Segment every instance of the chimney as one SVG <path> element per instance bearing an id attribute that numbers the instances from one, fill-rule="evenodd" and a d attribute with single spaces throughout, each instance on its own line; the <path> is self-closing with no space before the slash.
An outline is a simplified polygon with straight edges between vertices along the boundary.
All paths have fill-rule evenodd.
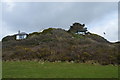
<path id="1" fill-rule="evenodd" d="M 20 30 L 19 29 L 18 34 L 20 34 Z"/>

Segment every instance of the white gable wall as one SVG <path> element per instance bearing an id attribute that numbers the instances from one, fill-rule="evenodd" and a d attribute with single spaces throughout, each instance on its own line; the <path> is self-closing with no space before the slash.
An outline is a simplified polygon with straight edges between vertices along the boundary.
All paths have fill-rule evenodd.
<path id="1" fill-rule="evenodd" d="M 17 35 L 16 38 L 17 40 L 22 39 L 26 39 L 27 35 Z"/>

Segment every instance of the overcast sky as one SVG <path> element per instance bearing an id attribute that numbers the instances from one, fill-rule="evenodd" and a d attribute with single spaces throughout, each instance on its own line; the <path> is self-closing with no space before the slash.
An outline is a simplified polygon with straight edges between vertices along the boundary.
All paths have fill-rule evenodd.
<path id="1" fill-rule="evenodd" d="M 90 32 L 98 34 L 104 37 L 109 41 L 113 42 L 118 41 L 118 3 L 116 2 L 4 2 L 6 3 L 2 3 L 2 18 L 0 18 L 0 23 L 2 20 L 2 32 L 0 38 L 0 40 L 5 36 L 14 34 L 18 32 L 18 30 L 21 30 L 22 32 L 33 33 L 31 32 L 41 31 L 50 27 L 57 28 L 62 28 L 68 30 L 70 26 L 71 25 L 75 22 L 84 23 Z M 104 31 L 106 34 L 105 36 L 103 33 Z"/>

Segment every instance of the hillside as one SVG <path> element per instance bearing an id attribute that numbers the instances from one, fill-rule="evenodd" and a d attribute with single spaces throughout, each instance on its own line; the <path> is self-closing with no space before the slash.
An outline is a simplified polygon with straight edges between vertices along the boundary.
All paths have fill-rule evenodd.
<path id="1" fill-rule="evenodd" d="M 96 34 L 90 33 L 91 32 L 86 32 L 88 30 L 82 29 L 86 31 L 85 32 L 85 34 L 80 34 L 77 32 L 76 34 L 75 30 L 71 29 L 67 31 L 63 29 L 57 28 L 59 29 L 53 28 L 50 28 L 46 29 L 41 32 L 35 32 L 28 34 L 28 36 L 26 39 L 18 40 L 15 39 L 15 35 L 9 36 L 7 36 L 2 39 L 3 49 L 3 54 L 2 56 L 3 60 L 40 60 L 53 62 L 56 61 L 70 61 L 81 62 L 85 62 L 90 61 L 94 63 L 107 64 L 118 64 L 118 59 L 120 55 L 118 55 L 118 49 L 119 43 L 111 43 L 102 37 Z M 71 28 L 73 28 L 72 26 Z"/>

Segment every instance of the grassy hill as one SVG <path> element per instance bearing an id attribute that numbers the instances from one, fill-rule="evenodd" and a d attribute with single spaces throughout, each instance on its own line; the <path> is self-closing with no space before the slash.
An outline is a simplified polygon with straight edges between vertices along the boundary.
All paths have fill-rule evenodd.
<path id="1" fill-rule="evenodd" d="M 120 46 L 119 43 L 111 43 L 102 37 L 96 34 L 90 33 L 84 35 L 82 34 L 78 34 L 67 31 L 63 29 L 57 28 L 59 29 L 53 28 L 50 28 L 46 29 L 41 32 L 34 32 L 27 35 L 29 36 L 25 39 L 21 40 L 17 40 L 15 39 L 15 35 L 9 36 L 7 36 L 2 39 L 3 47 L 3 54 L 2 56 L 3 60 L 35 60 L 55 62 L 56 61 L 73 61 L 78 63 L 82 63 L 86 62 L 91 61 L 92 64 L 97 63 L 104 64 L 102 65 L 109 64 L 119 64 L 118 59 L 120 56 L 118 53 L 118 47 Z"/>

